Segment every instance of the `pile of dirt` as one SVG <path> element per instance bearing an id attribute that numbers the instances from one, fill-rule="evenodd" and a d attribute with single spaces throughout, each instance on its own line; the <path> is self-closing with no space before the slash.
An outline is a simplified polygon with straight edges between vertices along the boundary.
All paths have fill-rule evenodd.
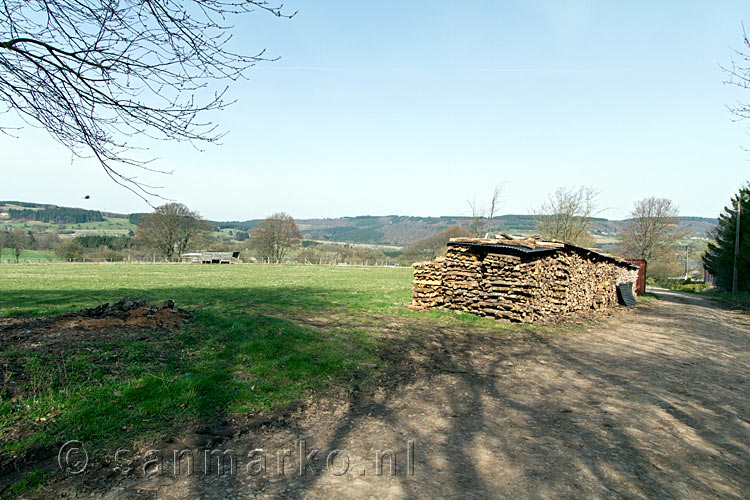
<path id="1" fill-rule="evenodd" d="M 159 306 L 152 306 L 146 299 L 134 300 L 124 298 L 111 305 L 107 303 L 75 312 L 53 316 L 33 318 L 10 318 L 0 319 L 0 348 L 6 348 L 11 345 L 15 347 L 32 347 L 41 346 L 50 347 L 55 344 L 64 343 L 75 337 L 81 339 L 93 336 L 100 340 L 103 336 L 114 335 L 121 335 L 124 330 L 157 329 L 177 329 L 192 318 L 192 312 L 177 308 L 173 300 L 166 300 Z"/>
<path id="2" fill-rule="evenodd" d="M 180 326 L 192 317 L 191 312 L 176 308 L 173 300 L 166 300 L 160 307 L 151 307 L 146 299 L 134 301 L 127 299 L 122 299 L 111 306 L 106 303 L 96 307 L 60 316 L 62 328 L 81 328 L 85 329 L 98 328 L 105 326 L 117 326 L 155 328 L 172 328 Z"/>

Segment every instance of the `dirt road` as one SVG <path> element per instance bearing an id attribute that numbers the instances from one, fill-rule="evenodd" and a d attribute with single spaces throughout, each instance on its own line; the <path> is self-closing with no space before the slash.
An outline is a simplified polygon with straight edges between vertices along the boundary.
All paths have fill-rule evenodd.
<path id="1" fill-rule="evenodd" d="M 658 289 L 659 300 L 574 333 L 562 335 L 498 335 L 436 330 L 408 336 L 397 334 L 409 325 L 395 325 L 386 355 L 399 379 L 371 389 L 327 398 L 287 418 L 286 422 L 223 438 L 188 440 L 173 445 L 176 450 L 214 443 L 216 448 L 233 453 L 235 474 L 218 475 L 213 458 L 207 475 L 199 458 L 192 475 L 174 473 L 171 448 L 149 477 L 131 474 L 109 490 L 88 493 L 98 498 L 428 498 L 749 498 L 750 483 L 750 316 L 718 308 L 706 299 Z M 318 450 L 300 474 L 300 444 L 306 453 Z M 222 423 L 232 435 L 232 419 Z M 393 454 L 396 468 L 390 470 Z"/>

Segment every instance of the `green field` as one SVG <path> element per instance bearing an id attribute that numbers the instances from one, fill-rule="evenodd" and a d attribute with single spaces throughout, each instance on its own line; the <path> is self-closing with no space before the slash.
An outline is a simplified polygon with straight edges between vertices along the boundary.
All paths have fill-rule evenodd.
<path id="1" fill-rule="evenodd" d="M 292 314 L 295 310 L 358 313 L 397 312 L 410 300 L 412 268 L 366 268 L 352 267 L 263 265 L 209 266 L 174 264 L 83 264 L 20 265 L 0 266 L 0 273 L 3 285 L 0 291 L 0 316 L 33 315 L 64 312 L 116 300 L 125 296 L 147 297 L 156 301 L 173 299 L 182 307 L 208 309 L 234 313 L 238 311 L 260 313 L 266 312 Z"/>
<path id="2" fill-rule="evenodd" d="M 420 313 L 405 309 L 410 299 L 412 269 L 274 265 L 205 266 L 172 264 L 71 264 L 0 265 L 0 317 L 25 317 L 73 311 L 126 297 L 148 299 L 156 303 L 172 298 L 179 307 L 195 311 L 194 319 L 179 331 L 123 330 L 120 336 L 94 341 L 71 341 L 53 349 L 40 346 L 0 351 L 3 379 L 17 382 L 15 394 L 0 393 L 0 454 L 23 454 L 36 447 L 50 447 L 70 439 L 81 439 L 92 451 L 116 445 L 134 446 L 176 434 L 186 421 L 210 421 L 224 414 L 264 411 L 307 398 L 330 387 L 363 384 L 387 366 L 378 355 L 385 325 L 404 324 L 403 336 L 418 335 L 421 327 L 479 328 L 499 331 L 522 328 L 464 314 L 435 311 Z"/>
<path id="3" fill-rule="evenodd" d="M 23 249 L 19 257 L 19 263 L 38 262 L 53 262 L 60 261 L 60 259 L 53 251 L 41 250 L 31 250 Z M 15 263 L 15 254 L 12 249 L 7 248 L 3 248 L 0 257 L 0 264 L 6 263 Z"/>

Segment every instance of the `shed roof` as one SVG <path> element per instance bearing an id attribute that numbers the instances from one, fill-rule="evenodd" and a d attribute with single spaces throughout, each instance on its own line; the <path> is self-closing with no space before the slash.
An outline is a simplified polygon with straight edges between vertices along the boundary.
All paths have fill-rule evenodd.
<path id="1" fill-rule="evenodd" d="M 185 253 L 181 255 L 184 257 L 194 257 L 217 258 L 239 258 L 240 251 L 231 251 L 221 252 L 207 251 L 205 252 L 197 252 Z"/>

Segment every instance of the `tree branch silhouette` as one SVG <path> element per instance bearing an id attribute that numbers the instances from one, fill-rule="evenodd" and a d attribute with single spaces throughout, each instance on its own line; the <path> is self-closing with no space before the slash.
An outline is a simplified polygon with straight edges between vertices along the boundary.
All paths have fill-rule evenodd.
<path id="1" fill-rule="evenodd" d="M 297 13 L 285 14 L 283 5 L 273 6 L 265 1 L 235 0 L 187 0 L 181 3 L 161 0 L 0 0 L 0 112 L 16 111 L 28 124 L 42 127 L 78 157 L 94 157 L 113 181 L 129 189 L 148 202 L 150 197 L 159 197 L 156 187 L 140 181 L 136 175 L 127 174 L 131 167 L 153 172 L 169 173 L 150 166 L 151 160 L 138 159 L 133 153 L 140 148 L 128 142 L 136 137 L 214 144 L 223 136 L 215 124 L 200 118 L 206 112 L 224 109 L 233 102 L 224 100 L 229 83 L 245 76 L 247 70 L 259 62 L 276 60 L 265 56 L 264 49 L 250 56 L 228 50 L 233 30 L 232 20 L 257 10 L 279 17 L 290 18 Z M 217 82 L 225 82 L 221 90 L 211 92 L 210 87 Z"/>

